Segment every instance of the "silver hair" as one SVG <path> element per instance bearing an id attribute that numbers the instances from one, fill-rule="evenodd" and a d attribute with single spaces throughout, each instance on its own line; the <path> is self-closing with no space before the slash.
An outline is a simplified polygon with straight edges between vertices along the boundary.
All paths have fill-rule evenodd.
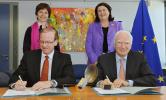
<path id="1" fill-rule="evenodd" d="M 130 32 L 129 31 L 121 30 L 117 32 L 116 33 L 114 37 L 114 44 L 115 46 L 116 39 L 119 34 L 124 33 L 128 35 L 130 39 L 131 45 L 132 45 L 133 38 Z"/>

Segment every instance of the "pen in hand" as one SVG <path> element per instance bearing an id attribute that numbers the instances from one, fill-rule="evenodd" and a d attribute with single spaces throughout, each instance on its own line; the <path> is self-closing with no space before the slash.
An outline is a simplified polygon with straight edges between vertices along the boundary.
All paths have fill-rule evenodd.
<path id="1" fill-rule="evenodd" d="M 106 79 L 110 82 L 108 83 L 112 83 L 108 77 L 106 74 Z"/>
<path id="2" fill-rule="evenodd" d="M 106 74 L 106 79 L 104 80 L 102 85 L 100 86 L 104 89 L 111 89 L 112 82 L 110 81 L 107 75 Z"/>
<path id="3" fill-rule="evenodd" d="M 24 83 L 20 75 L 18 76 L 20 81 L 21 81 L 21 82 L 23 86 L 25 84 Z M 24 86 L 24 87 L 25 87 L 26 86 Z"/>

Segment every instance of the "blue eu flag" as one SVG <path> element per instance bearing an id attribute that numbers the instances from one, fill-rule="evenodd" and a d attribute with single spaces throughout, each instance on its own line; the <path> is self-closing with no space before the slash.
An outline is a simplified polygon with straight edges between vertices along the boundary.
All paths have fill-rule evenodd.
<path id="1" fill-rule="evenodd" d="M 157 44 L 153 29 L 149 15 L 148 10 L 146 4 L 147 3 L 143 0 L 141 0 L 139 4 L 139 5 L 135 19 L 133 25 L 132 31 L 133 41 L 132 50 L 137 51 L 143 52 L 146 58 L 148 63 L 156 77 L 158 81 L 157 80 L 157 85 L 160 86 L 164 85 L 163 72 L 162 72 L 160 60 L 158 52 Z"/>

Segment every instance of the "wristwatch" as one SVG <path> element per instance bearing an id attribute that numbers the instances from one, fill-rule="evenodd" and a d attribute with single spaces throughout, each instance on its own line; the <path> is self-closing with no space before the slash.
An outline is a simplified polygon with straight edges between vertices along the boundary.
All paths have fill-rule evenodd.
<path id="1" fill-rule="evenodd" d="M 55 88 L 57 86 L 57 82 L 55 80 L 51 80 L 51 88 Z"/>

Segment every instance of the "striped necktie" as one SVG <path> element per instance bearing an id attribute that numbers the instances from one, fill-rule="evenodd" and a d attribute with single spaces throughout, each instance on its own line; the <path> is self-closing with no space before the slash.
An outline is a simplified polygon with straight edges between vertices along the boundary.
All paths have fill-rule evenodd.
<path id="1" fill-rule="evenodd" d="M 124 59 L 122 57 L 120 60 L 120 64 L 119 77 L 120 79 L 125 80 L 125 76 L 124 67 Z"/>

